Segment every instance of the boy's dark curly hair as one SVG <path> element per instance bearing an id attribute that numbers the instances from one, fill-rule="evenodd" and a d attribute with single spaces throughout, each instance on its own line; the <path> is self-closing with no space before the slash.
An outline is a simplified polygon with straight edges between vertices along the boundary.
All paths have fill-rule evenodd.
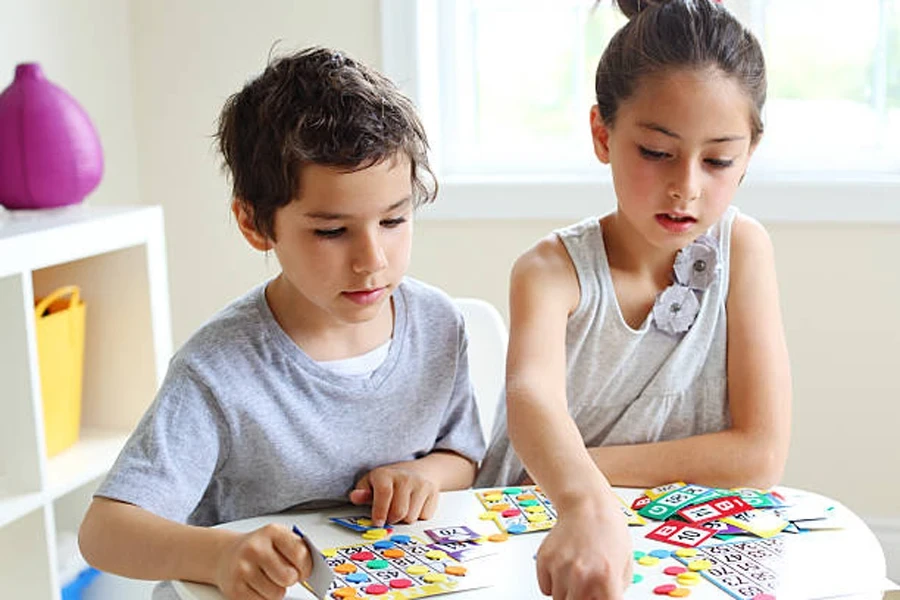
<path id="1" fill-rule="evenodd" d="M 300 173 L 303 166 L 312 163 L 354 171 L 396 158 L 399 152 L 410 160 L 414 207 L 432 201 L 436 195 L 437 185 L 427 159 L 427 137 L 411 101 L 388 79 L 376 71 L 338 51 L 314 46 L 273 60 L 262 73 L 227 100 L 220 115 L 216 137 L 224 160 L 223 169 L 230 172 L 234 198 L 248 208 L 258 232 L 274 240 L 274 215 L 277 210 L 300 196 Z"/>

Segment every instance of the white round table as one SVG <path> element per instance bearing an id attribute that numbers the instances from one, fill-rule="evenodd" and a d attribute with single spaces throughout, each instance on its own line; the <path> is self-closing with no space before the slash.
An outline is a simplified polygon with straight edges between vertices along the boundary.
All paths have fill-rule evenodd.
<path id="1" fill-rule="evenodd" d="M 862 520 L 841 504 L 818 495 L 789 488 L 777 488 L 783 495 L 828 503 L 835 507 L 831 512 L 844 528 L 781 535 L 784 550 L 780 564 L 776 596 L 777 600 L 809 598 L 844 597 L 881 599 L 883 590 L 893 585 L 886 577 L 885 558 L 879 542 Z M 465 562 L 469 572 L 490 579 L 492 586 L 453 593 L 452 599 L 466 600 L 479 598 L 510 599 L 544 598 L 536 581 L 534 555 L 546 533 L 529 533 L 511 537 L 507 542 L 490 544 L 495 554 Z M 333 524 L 328 517 L 359 515 L 366 513 L 359 507 L 348 507 L 317 512 L 286 513 L 243 520 L 220 525 L 236 531 L 251 531 L 269 523 L 279 523 L 289 527 L 296 524 L 320 549 L 364 543 L 359 534 Z M 438 512 L 433 519 L 415 524 L 396 526 L 394 532 L 414 535 L 427 540 L 424 530 L 444 526 L 465 525 L 485 535 L 498 532 L 494 522 L 478 519 L 484 510 L 472 490 L 442 493 Z M 656 598 L 651 590 L 658 585 L 674 582 L 674 578 L 663 573 L 664 567 L 681 564 L 674 558 L 667 558 L 652 566 L 634 565 L 634 572 L 642 575 L 643 581 L 630 585 L 625 595 L 625 599 Z M 174 582 L 174 589 L 183 600 L 224 600 L 214 587 L 189 582 Z M 677 547 L 647 539 L 645 535 L 660 524 L 649 520 L 647 525 L 630 527 L 634 549 L 647 551 L 662 548 L 674 551 Z M 731 597 L 706 580 L 691 588 L 691 600 L 724 600 Z M 298 584 L 289 589 L 287 598 L 313 599 L 314 595 Z M 616 493 L 629 504 L 644 490 L 616 488 Z M 702 546 L 723 543 L 710 537 Z M 393 598 L 389 593 L 379 598 Z"/>

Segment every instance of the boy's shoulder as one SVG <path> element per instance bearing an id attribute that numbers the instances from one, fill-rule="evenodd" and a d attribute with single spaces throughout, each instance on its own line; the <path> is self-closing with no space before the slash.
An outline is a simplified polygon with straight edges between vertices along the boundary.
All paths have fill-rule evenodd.
<path id="1" fill-rule="evenodd" d="M 402 295 L 410 314 L 414 317 L 436 318 L 437 317 L 452 318 L 461 322 L 462 314 L 452 297 L 445 291 L 435 286 L 408 276 L 405 276 L 398 289 Z"/>
<path id="2" fill-rule="evenodd" d="M 234 349 L 241 347 L 246 348 L 248 344 L 255 345 L 255 341 L 267 335 L 267 319 L 261 303 L 264 305 L 265 282 L 254 287 L 222 308 L 199 327 L 177 351 L 174 360 L 189 363 L 210 360 L 217 356 L 227 357 Z"/>

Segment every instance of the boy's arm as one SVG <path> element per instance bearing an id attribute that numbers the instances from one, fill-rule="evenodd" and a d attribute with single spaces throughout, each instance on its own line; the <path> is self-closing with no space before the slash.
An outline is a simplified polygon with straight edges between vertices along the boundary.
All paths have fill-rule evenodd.
<path id="1" fill-rule="evenodd" d="M 156 515 L 137 506 L 97 496 L 92 502 L 79 531 L 79 543 L 82 554 L 89 563 L 99 569 L 131 578 L 155 580 L 181 579 L 214 584 L 216 560 L 224 547 L 239 534 L 230 531 L 187 526 Z"/>
<path id="2" fill-rule="evenodd" d="M 242 596 L 250 590 L 267 597 L 307 577 L 311 571 L 311 561 L 305 543 L 288 529 L 272 525 L 247 534 L 225 530 L 184 525 L 156 515 L 137 506 L 97 496 L 92 502 L 79 531 L 79 543 L 82 554 L 89 564 L 101 570 L 136 579 L 163 580 L 187 580 L 215 585 L 229 598 Z"/>
<path id="3" fill-rule="evenodd" d="M 791 381 L 788 355 L 781 318 L 772 244 L 765 230 L 754 220 L 741 216 L 734 223 L 732 232 L 731 271 L 727 309 L 728 321 L 727 360 L 728 394 L 732 425 L 725 431 L 658 443 L 590 448 L 591 456 L 613 484 L 634 487 L 649 487 L 678 480 L 720 487 L 749 486 L 766 489 L 776 484 L 781 478 L 789 447 L 791 412 Z"/>
<path id="4" fill-rule="evenodd" d="M 578 306 L 580 291 L 576 273 L 562 242 L 554 236 L 544 240 L 517 260 L 512 272 L 510 290 L 510 336 L 507 363 L 507 408 L 509 437 L 522 462 L 554 504 L 560 518 L 543 543 L 537 556 L 538 579 L 543 592 L 554 597 L 599 597 L 618 600 L 631 576 L 630 538 L 616 498 L 603 474 L 595 465 L 585 447 L 580 432 L 568 412 L 566 392 L 566 328 L 569 315 Z"/>

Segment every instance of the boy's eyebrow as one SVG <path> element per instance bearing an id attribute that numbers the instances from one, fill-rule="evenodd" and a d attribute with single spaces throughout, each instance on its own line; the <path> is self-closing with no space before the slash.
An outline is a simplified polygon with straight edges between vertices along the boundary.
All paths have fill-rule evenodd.
<path id="1" fill-rule="evenodd" d="M 309 212 L 304 215 L 309 218 L 320 220 L 338 220 L 348 218 L 350 218 L 350 215 L 321 211 L 317 211 L 313 212 Z M 391 205 L 386 210 L 385 208 L 384 213 L 388 213 L 398 209 L 411 202 L 411 197 L 407 197 Z"/>
<path id="2" fill-rule="evenodd" d="M 656 123 L 650 122 L 642 122 L 637 125 L 643 128 L 658 132 L 670 137 L 680 140 L 681 136 Z M 745 136 L 737 135 L 728 135 L 706 140 L 706 143 L 720 143 L 734 141 L 739 141 L 745 139 Z"/>

